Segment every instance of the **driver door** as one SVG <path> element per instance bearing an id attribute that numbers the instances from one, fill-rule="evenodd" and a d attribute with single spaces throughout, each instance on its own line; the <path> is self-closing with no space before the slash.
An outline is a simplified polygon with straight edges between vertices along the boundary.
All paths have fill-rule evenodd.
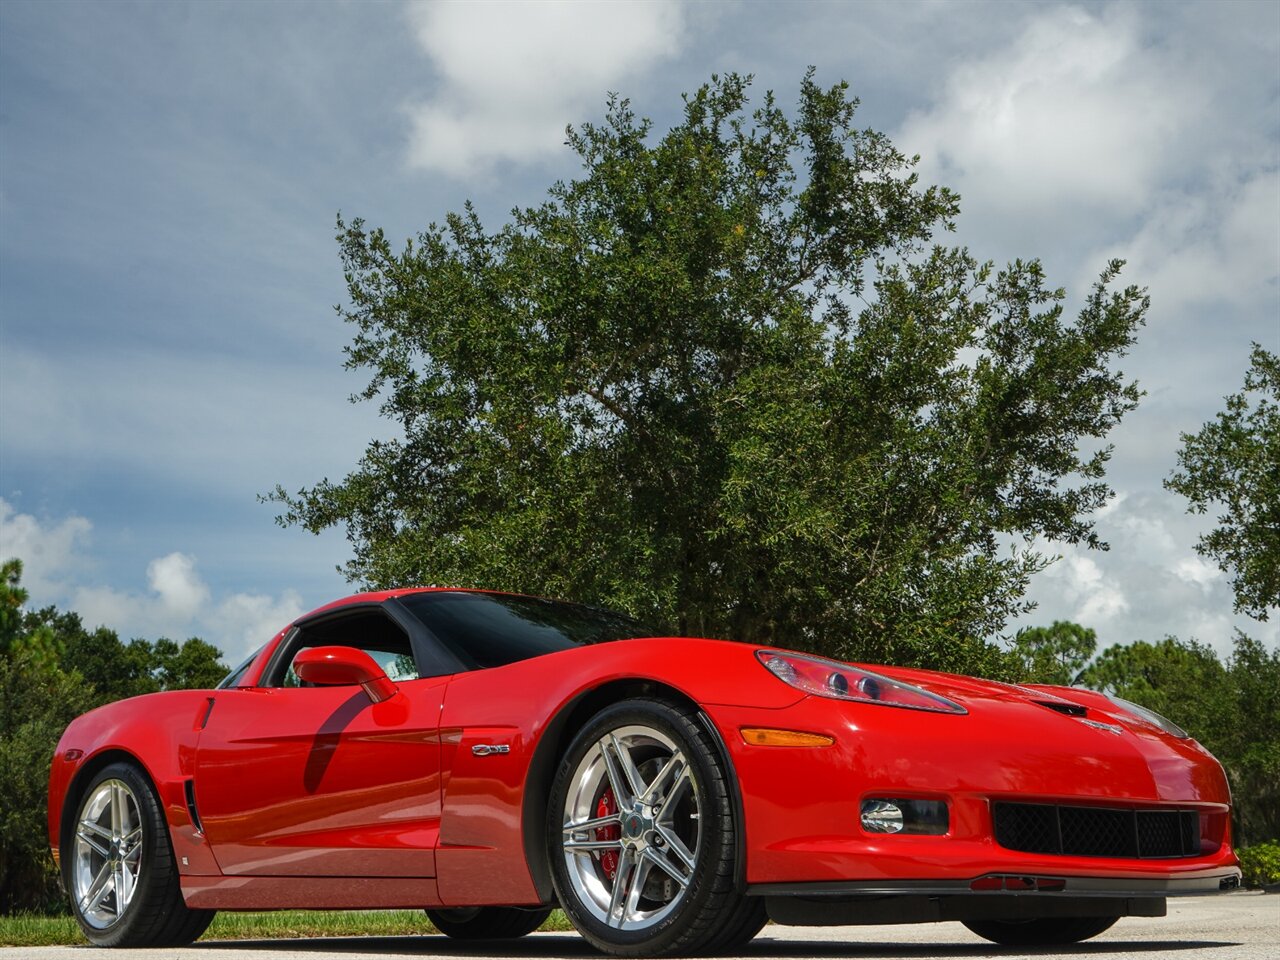
<path id="1" fill-rule="evenodd" d="M 342 610 L 299 626 L 287 637 L 259 687 L 218 690 L 198 744 L 194 788 L 197 813 L 223 874 L 264 876 L 434 877 L 440 815 L 440 762 L 439 717 L 447 677 L 418 677 L 420 662 L 409 633 L 379 605 Z M 308 686 L 300 683 L 291 669 L 292 659 L 304 648 L 326 645 L 350 646 L 366 651 L 398 686 L 396 696 L 375 705 L 360 686 Z"/>

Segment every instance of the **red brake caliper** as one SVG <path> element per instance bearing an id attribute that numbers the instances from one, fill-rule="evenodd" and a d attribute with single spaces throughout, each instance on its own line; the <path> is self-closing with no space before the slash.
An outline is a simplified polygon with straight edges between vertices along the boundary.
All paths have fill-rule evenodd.
<path id="1" fill-rule="evenodd" d="M 618 813 L 617 805 L 611 788 L 606 788 L 597 804 L 596 817 L 605 817 Z M 607 850 L 600 853 L 599 859 L 606 879 L 612 880 L 617 870 L 618 864 L 618 852 L 614 850 Z M 620 839 L 621 835 L 620 825 L 613 824 L 596 828 L 596 840 L 601 841 L 610 841 Z"/>

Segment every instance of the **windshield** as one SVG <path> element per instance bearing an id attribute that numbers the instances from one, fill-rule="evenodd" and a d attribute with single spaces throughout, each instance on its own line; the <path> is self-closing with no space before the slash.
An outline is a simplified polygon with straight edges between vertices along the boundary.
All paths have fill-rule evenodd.
<path id="1" fill-rule="evenodd" d="M 406 595 L 398 598 L 442 643 L 471 668 L 495 667 L 582 645 L 654 635 L 653 631 L 637 621 L 617 613 L 580 605 L 522 596 L 441 591 Z"/>
<path id="2" fill-rule="evenodd" d="M 218 683 L 215 689 L 224 689 L 236 686 L 247 670 L 257 657 L 263 648 L 260 648 L 250 655 Z"/>

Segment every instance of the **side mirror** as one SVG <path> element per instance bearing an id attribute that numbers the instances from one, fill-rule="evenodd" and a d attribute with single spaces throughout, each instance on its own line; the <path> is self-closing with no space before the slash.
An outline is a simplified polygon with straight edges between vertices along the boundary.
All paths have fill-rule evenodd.
<path id="1" fill-rule="evenodd" d="M 368 654 L 355 648 L 343 646 L 325 646 L 306 649 L 295 657 L 292 666 L 300 680 L 319 685 L 360 685 L 374 704 L 390 699 L 397 691 L 396 686 Z"/>

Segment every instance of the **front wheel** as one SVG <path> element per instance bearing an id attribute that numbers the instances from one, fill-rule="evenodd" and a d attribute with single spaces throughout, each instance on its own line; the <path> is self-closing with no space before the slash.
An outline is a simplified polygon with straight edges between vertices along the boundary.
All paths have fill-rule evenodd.
<path id="1" fill-rule="evenodd" d="M 513 939 L 522 937 L 537 930 L 552 912 L 550 908 L 525 909 L 508 907 L 476 907 L 472 908 L 429 909 L 425 911 L 429 919 L 440 932 L 453 939 L 468 940 Z"/>
<path id="2" fill-rule="evenodd" d="M 1118 921 L 1119 917 L 1079 917 L 1075 918 L 1045 918 L 1020 921 L 964 921 L 964 925 L 974 933 L 990 941 L 1007 946 L 1050 946 L 1071 944 L 1092 938 L 1108 929 Z"/>
<path id="3" fill-rule="evenodd" d="M 718 948 L 728 924 L 740 942 L 759 929 L 752 911 L 743 911 L 744 895 L 737 882 L 738 830 L 726 770 L 709 735 L 693 712 L 658 700 L 639 699 L 620 702 L 599 712 L 571 742 L 550 792 L 547 832 L 552 878 L 561 906 L 577 930 L 600 950 L 623 957 L 671 955 Z"/>
<path id="4" fill-rule="evenodd" d="M 195 940 L 210 924 L 216 911 L 188 909 L 183 900 L 168 831 L 159 801 L 148 779 L 131 763 L 115 763 L 98 772 L 79 797 L 76 819 L 63 846 L 62 868 L 65 888 L 71 893 L 73 913 L 86 937 L 94 945 L 108 947 L 164 947 L 185 945 Z"/>

